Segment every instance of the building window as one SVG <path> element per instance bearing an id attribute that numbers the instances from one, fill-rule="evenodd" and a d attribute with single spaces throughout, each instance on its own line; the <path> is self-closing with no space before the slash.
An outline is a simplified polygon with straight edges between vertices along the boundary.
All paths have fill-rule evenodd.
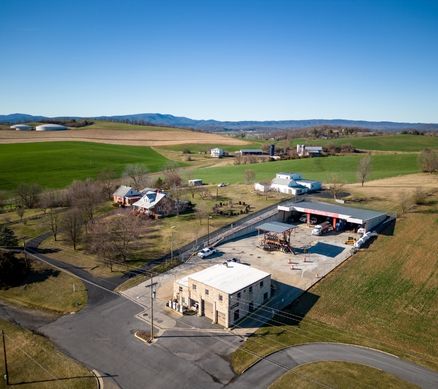
<path id="1" fill-rule="evenodd" d="M 262 280 L 260 283 L 260 288 L 262 288 L 264 284 L 264 283 Z"/>
<path id="2" fill-rule="evenodd" d="M 249 305 L 249 312 L 253 312 L 254 310 L 254 306 L 253 302 L 250 302 Z"/>
<path id="3" fill-rule="evenodd" d="M 234 311 L 234 315 L 233 319 L 234 317 L 234 322 L 238 320 L 240 315 L 239 310 L 240 309 L 238 309 Z"/>
<path id="4" fill-rule="evenodd" d="M 241 297 L 241 292 L 238 292 L 237 294 L 237 298 L 240 299 Z"/>
<path id="5" fill-rule="evenodd" d="M 223 296 L 221 295 L 219 295 L 219 301 L 223 301 Z"/>
<path id="6" fill-rule="evenodd" d="M 184 289 L 180 286 L 179 288 L 179 292 L 182 292 L 183 290 Z"/>
<path id="7" fill-rule="evenodd" d="M 252 293 L 253 289 L 251 285 L 249 288 L 249 293 Z"/>
<path id="8" fill-rule="evenodd" d="M 265 292 L 263 298 L 265 302 L 268 298 L 268 292 Z"/>
<path id="9" fill-rule="evenodd" d="M 209 290 L 207 289 L 205 289 L 205 295 L 209 295 Z"/>
<path id="10" fill-rule="evenodd" d="M 192 287 L 193 290 L 196 290 L 196 284 L 193 284 Z"/>

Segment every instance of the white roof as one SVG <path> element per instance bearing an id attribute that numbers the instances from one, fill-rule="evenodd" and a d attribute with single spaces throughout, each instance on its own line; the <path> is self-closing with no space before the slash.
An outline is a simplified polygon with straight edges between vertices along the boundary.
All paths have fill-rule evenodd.
<path id="1" fill-rule="evenodd" d="M 223 264 L 218 264 L 193 274 L 185 278 L 197 281 L 228 294 L 232 294 L 265 278 L 271 275 L 270 274 L 250 266 L 232 262 L 227 262 L 227 265 Z M 176 282 L 185 285 L 187 281 L 184 278 Z"/>
<path id="2" fill-rule="evenodd" d="M 32 126 L 31 126 L 24 124 L 18 124 L 10 126 L 11 129 L 28 130 L 32 129 Z"/>
<path id="3" fill-rule="evenodd" d="M 42 125 L 36 126 L 36 131 L 46 131 L 61 130 L 65 130 L 69 129 L 65 126 L 58 124 L 44 124 Z"/>
<path id="4" fill-rule="evenodd" d="M 152 208 L 162 200 L 166 195 L 166 193 L 162 192 L 148 191 L 142 198 L 133 204 L 133 206 L 146 209 L 150 209 Z"/>

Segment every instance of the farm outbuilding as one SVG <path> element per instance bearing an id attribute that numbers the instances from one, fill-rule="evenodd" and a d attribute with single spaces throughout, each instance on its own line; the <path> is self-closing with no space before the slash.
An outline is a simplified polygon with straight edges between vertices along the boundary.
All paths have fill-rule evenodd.
<path id="1" fill-rule="evenodd" d="M 58 124 L 44 124 L 42 125 L 36 126 L 36 131 L 59 131 L 68 130 L 68 127 Z"/>
<path id="2" fill-rule="evenodd" d="M 11 129 L 14 129 L 18 131 L 29 131 L 33 130 L 33 127 L 25 124 L 18 124 L 10 126 Z"/>
<path id="3" fill-rule="evenodd" d="M 192 179 L 188 180 L 188 185 L 191 186 L 202 186 L 203 184 L 203 180 L 201 179 Z"/>
<path id="4" fill-rule="evenodd" d="M 301 215 L 306 214 L 309 221 L 312 216 L 331 220 L 335 229 L 337 223 L 342 220 L 349 225 L 355 228 L 363 227 L 367 231 L 371 230 L 388 218 L 386 213 L 359 208 L 347 207 L 329 203 L 305 201 L 299 201 L 287 204 L 279 205 L 277 210 L 285 212 L 285 216 L 292 213 Z"/>

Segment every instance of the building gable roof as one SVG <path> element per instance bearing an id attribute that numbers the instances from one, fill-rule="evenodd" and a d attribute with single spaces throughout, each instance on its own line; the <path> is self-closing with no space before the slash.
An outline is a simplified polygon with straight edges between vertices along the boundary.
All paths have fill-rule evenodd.
<path id="1" fill-rule="evenodd" d="M 150 209 L 155 207 L 162 199 L 166 197 L 166 193 L 162 192 L 150 191 L 148 191 L 142 198 L 133 204 L 133 206 L 146 209 Z"/>
<path id="2" fill-rule="evenodd" d="M 113 194 L 113 196 L 125 197 L 130 196 L 138 196 L 142 194 L 129 186 L 121 185 Z"/>

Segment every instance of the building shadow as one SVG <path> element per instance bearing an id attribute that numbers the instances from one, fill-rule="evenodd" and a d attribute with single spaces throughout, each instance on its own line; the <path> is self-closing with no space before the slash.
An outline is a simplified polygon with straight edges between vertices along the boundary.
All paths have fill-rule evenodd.
<path id="1" fill-rule="evenodd" d="M 238 328 L 267 328 L 275 326 L 288 325 L 298 325 L 301 321 L 318 301 L 319 297 L 311 292 L 277 281 L 272 280 L 272 296 L 268 303 L 258 308 L 253 312 L 248 313 L 248 316 L 242 319 L 235 327 Z M 262 336 L 265 334 L 262 330 L 252 336 Z"/>

